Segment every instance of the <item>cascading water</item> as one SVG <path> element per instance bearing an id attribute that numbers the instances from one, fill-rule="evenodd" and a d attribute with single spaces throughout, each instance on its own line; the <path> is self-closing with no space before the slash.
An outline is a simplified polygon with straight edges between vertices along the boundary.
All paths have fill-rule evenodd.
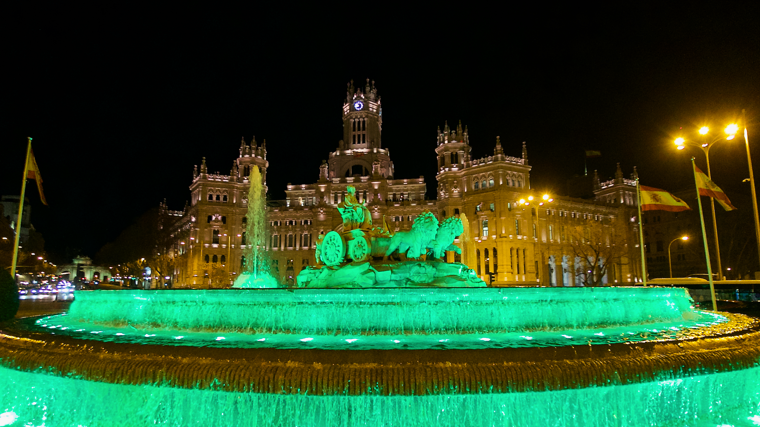
<path id="1" fill-rule="evenodd" d="M 245 262 L 244 267 L 245 271 L 235 280 L 233 288 L 271 288 L 278 287 L 277 279 L 271 275 L 267 253 L 265 249 L 267 240 L 266 213 L 266 199 L 264 191 L 262 174 L 257 166 L 253 166 L 249 177 L 248 210 L 246 217 L 246 251 L 244 251 Z"/>

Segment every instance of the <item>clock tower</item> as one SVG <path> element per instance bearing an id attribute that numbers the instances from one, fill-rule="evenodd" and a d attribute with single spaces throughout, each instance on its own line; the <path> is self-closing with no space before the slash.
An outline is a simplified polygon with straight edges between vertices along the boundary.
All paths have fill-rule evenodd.
<path id="1" fill-rule="evenodd" d="M 366 149 L 381 148 L 382 106 L 373 82 L 368 79 L 363 91 L 361 87 L 355 88 L 353 82 L 348 83 L 347 96 L 343 106 L 344 148 L 349 149 Z"/>

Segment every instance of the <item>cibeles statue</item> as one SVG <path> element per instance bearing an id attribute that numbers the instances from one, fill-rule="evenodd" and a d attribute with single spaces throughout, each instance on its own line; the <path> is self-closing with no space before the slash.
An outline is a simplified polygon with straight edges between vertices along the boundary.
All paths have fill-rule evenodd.
<path id="1" fill-rule="evenodd" d="M 461 235 L 466 234 L 461 220 L 457 217 L 446 218 L 441 224 L 433 213 L 426 211 L 417 216 L 410 230 L 391 233 L 383 217 L 381 224 L 373 227 L 369 210 L 356 199 L 354 187 L 348 186 L 346 198 L 337 206 L 343 220 L 343 227 L 320 235 L 317 239 L 315 255 L 317 259 L 317 266 L 303 268 L 297 278 L 297 286 L 314 288 L 359 287 L 405 287 L 412 286 L 445 287 L 482 287 L 487 285 L 469 268 L 459 262 L 449 263 L 445 262 L 446 251 L 462 252 L 453 242 Z"/>
<path id="2" fill-rule="evenodd" d="M 355 193 L 356 189 L 352 186 L 347 186 L 347 194 L 337 208 L 341 214 L 343 222 L 343 229 L 345 233 L 352 230 L 370 230 L 372 227 L 372 220 L 370 212 L 368 208 L 357 200 Z"/>

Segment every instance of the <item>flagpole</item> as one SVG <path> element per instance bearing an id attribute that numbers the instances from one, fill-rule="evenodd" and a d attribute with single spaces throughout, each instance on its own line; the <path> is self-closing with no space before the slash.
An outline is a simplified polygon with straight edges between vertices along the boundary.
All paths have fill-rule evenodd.
<path id="1" fill-rule="evenodd" d="M 638 214 L 639 236 L 640 240 L 641 262 L 642 272 L 643 286 L 646 287 L 647 283 L 646 262 L 645 257 L 644 243 L 643 234 L 641 205 L 642 203 L 640 192 L 640 183 L 638 178 L 636 178 L 637 202 Z"/>
<path id="2" fill-rule="evenodd" d="M 31 151 L 32 138 L 28 136 L 28 146 L 26 156 L 26 160 L 23 174 L 22 187 L 19 202 L 19 207 L 16 225 L 15 226 L 15 235 L 14 250 L 12 260 L 11 273 L 15 284 L 16 276 L 16 269 L 18 258 L 18 253 L 21 230 L 23 207 L 28 170 L 29 158 Z"/>
<path id="3" fill-rule="evenodd" d="M 700 216 L 700 221 L 703 239 L 706 262 L 711 295 L 713 311 L 717 311 L 717 306 L 713 279 L 710 260 L 710 259 L 703 214 L 699 189 L 699 185 L 697 179 L 695 161 L 694 157 L 691 158 L 696 189 L 697 193 L 696 193 Z"/>
<path id="4" fill-rule="evenodd" d="M 747 154 L 748 158 L 749 176 L 753 206 L 755 226 L 756 241 L 758 252 L 758 257 L 760 262 L 760 221 L 758 211 L 757 195 L 756 192 L 752 164 L 748 139 L 746 116 L 745 109 L 742 110 L 744 129 L 744 135 Z M 753 286 L 753 293 L 754 291 L 754 284 Z"/>

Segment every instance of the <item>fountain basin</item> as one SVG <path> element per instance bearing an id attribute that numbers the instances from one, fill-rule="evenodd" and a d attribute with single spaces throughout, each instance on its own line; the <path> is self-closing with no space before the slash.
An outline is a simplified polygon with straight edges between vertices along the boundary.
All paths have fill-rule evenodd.
<path id="1" fill-rule="evenodd" d="M 0 419 L 17 417 L 19 425 L 143 425 L 159 422 L 175 425 L 392 425 L 401 420 L 408 425 L 605 425 L 614 420 L 616 425 L 693 425 L 709 422 L 750 424 L 760 412 L 760 320 L 744 316 L 693 311 L 686 291 L 668 288 L 510 289 L 362 289 L 296 290 L 274 289 L 219 291 L 99 291 L 78 293 L 68 316 L 18 320 L 0 325 L 0 411 Z M 437 345 L 403 346 L 403 337 L 437 340 L 439 334 L 468 338 L 490 330 L 491 337 L 533 328 L 532 336 L 570 331 L 610 336 L 619 329 L 663 327 L 687 324 L 678 333 L 651 335 L 648 339 L 581 343 L 572 340 L 544 346 L 526 339 L 527 345 L 501 347 L 479 340 L 481 347 L 453 348 Z M 175 346 L 156 340 L 162 334 L 180 334 L 188 336 L 222 331 L 288 337 L 310 331 L 315 339 L 300 347 L 244 346 L 230 339 L 195 340 Z M 364 339 L 390 340 L 398 331 L 402 347 L 353 347 Z M 86 339 L 60 327 L 56 321 L 90 324 Z M 102 329 L 109 331 L 132 329 L 146 336 L 123 342 L 117 334 L 95 333 Z M 318 345 L 323 338 L 344 341 L 344 348 Z M 402 323 L 402 329 L 392 327 L 391 319 Z M 235 316 L 253 316 L 243 323 Z"/>
<path id="2" fill-rule="evenodd" d="M 354 289 L 255 289 L 194 291 L 185 290 L 163 291 L 138 290 L 132 291 L 78 291 L 68 314 L 69 319 L 104 325 L 130 325 L 136 328 L 158 328 L 176 330 L 230 331 L 248 333 L 295 333 L 333 335 L 434 334 L 487 333 L 583 329 L 595 327 L 610 327 L 660 322 L 679 322 L 693 320 L 697 317 L 691 307 L 692 301 L 686 290 L 675 288 L 398 288 Z"/>

